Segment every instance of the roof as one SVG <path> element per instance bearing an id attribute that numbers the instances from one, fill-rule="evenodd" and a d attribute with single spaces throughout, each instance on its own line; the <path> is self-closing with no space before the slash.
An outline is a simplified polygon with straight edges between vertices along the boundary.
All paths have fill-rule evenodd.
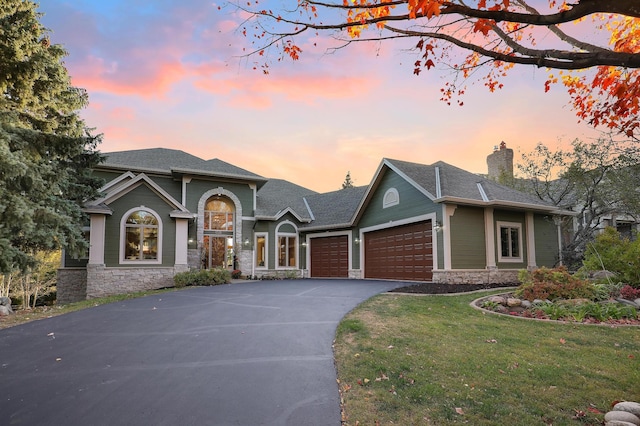
<path id="1" fill-rule="evenodd" d="M 479 175 L 466 171 L 457 167 L 441 161 L 428 165 L 389 159 L 384 159 L 383 164 L 399 173 L 412 184 L 435 202 L 453 202 L 461 204 L 526 208 L 528 209 L 548 211 L 558 209 L 553 204 L 543 201 L 533 196 L 503 185 Z"/>
<path id="2" fill-rule="evenodd" d="M 333 192 L 313 195 L 306 198 L 306 200 L 314 217 L 314 221 L 302 228 L 324 228 L 350 226 L 352 220 L 368 187 L 366 186 L 361 186 L 341 189 Z"/>
<path id="3" fill-rule="evenodd" d="M 280 217 L 288 211 L 292 213 L 302 222 L 312 221 L 313 217 L 306 204 L 304 198 L 319 193 L 282 179 L 270 179 L 261 187 L 257 193 L 256 210 L 256 217 L 262 219 L 276 219 Z"/>
<path id="4" fill-rule="evenodd" d="M 205 160 L 180 150 L 161 148 L 145 149 L 104 153 L 105 159 L 99 168 L 111 168 L 173 174 L 194 174 L 250 180 L 262 182 L 268 180 L 261 176 L 218 159 Z"/>

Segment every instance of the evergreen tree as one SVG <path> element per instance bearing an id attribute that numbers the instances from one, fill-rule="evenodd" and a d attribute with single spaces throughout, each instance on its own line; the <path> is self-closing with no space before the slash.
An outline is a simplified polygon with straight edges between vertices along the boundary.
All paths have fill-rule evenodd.
<path id="1" fill-rule="evenodd" d="M 101 142 L 101 135 L 94 135 L 79 116 L 79 111 L 87 105 L 88 97 L 84 90 L 72 86 L 62 59 L 68 54 L 61 46 L 50 43 L 47 30 L 40 23 L 36 4 L 27 0 L 1 0 L 0 6 L 0 273 L 10 272 L 16 268 L 25 269 L 37 263 L 34 256 L 38 250 L 49 250 L 63 247 L 73 253 L 78 253 L 87 247 L 80 228 L 86 219 L 81 207 L 85 200 L 96 195 L 100 182 L 91 175 L 90 169 L 102 160 L 96 146 Z"/>
<path id="2" fill-rule="evenodd" d="M 342 189 L 351 188 L 353 188 L 354 187 L 353 182 L 350 175 L 350 171 L 348 171 L 346 175 L 345 180 L 342 185 Z"/>

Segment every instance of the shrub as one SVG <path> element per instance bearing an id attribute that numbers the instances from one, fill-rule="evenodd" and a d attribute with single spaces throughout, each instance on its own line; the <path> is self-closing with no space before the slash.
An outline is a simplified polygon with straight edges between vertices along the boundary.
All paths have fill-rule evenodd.
<path id="1" fill-rule="evenodd" d="M 618 280 L 628 283 L 635 288 L 640 288 L 640 238 L 633 241 L 623 237 L 612 227 L 607 227 L 602 234 L 598 235 L 593 243 L 588 244 L 583 263 L 583 268 L 589 271 L 606 270 L 616 274 Z"/>
<path id="2" fill-rule="evenodd" d="M 640 298 L 640 288 L 635 288 L 629 285 L 624 285 L 620 290 L 620 297 L 625 298 L 623 299 L 634 300 Z"/>
<path id="3" fill-rule="evenodd" d="M 228 283 L 231 281 L 231 274 L 227 269 L 221 268 L 215 268 L 213 269 L 193 270 L 180 273 L 174 275 L 174 282 L 176 287 L 195 286 L 204 286 Z"/>
<path id="4" fill-rule="evenodd" d="M 621 291 L 625 284 L 621 283 L 612 283 L 604 282 L 602 283 L 595 283 L 594 286 L 595 292 L 593 300 L 598 301 L 602 301 L 614 298 L 620 297 Z"/>
<path id="5" fill-rule="evenodd" d="M 551 268 L 542 267 L 530 272 L 522 269 L 519 274 L 519 279 L 522 283 L 514 293 L 518 297 L 531 301 L 538 299 L 544 300 L 569 299 L 583 298 L 588 299 L 593 299 L 595 295 L 595 288 L 593 284 L 570 274 L 565 267 Z"/>
<path id="6" fill-rule="evenodd" d="M 231 272 L 231 278 L 236 279 L 242 278 L 241 277 L 242 273 L 241 270 L 236 269 Z"/>

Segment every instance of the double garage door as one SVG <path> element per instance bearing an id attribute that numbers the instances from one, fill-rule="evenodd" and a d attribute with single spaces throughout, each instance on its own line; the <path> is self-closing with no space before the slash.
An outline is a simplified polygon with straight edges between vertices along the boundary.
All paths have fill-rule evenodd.
<path id="1" fill-rule="evenodd" d="M 370 278 L 419 281 L 431 281 L 433 266 L 433 254 L 431 220 L 375 231 L 364 234 L 364 254 L 365 258 L 364 277 Z"/>
<path id="2" fill-rule="evenodd" d="M 433 260 L 433 254 L 431 220 L 369 232 L 364 234 L 364 278 L 421 281 L 428 281 L 432 280 Z M 324 277 L 347 278 L 349 269 L 348 260 L 348 236 L 333 236 L 311 239 L 311 277 Z"/>

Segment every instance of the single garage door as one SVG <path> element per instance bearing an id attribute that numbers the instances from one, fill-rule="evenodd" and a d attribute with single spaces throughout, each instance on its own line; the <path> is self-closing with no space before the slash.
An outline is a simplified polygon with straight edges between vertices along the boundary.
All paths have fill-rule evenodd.
<path id="1" fill-rule="evenodd" d="M 310 245 L 311 269 L 310 273 L 311 277 L 348 278 L 348 239 L 346 235 L 344 236 L 321 237 L 310 239 Z"/>
<path id="2" fill-rule="evenodd" d="M 417 223 L 364 233 L 365 278 L 392 279 L 418 281 L 432 281 L 433 255 L 431 220 Z"/>

